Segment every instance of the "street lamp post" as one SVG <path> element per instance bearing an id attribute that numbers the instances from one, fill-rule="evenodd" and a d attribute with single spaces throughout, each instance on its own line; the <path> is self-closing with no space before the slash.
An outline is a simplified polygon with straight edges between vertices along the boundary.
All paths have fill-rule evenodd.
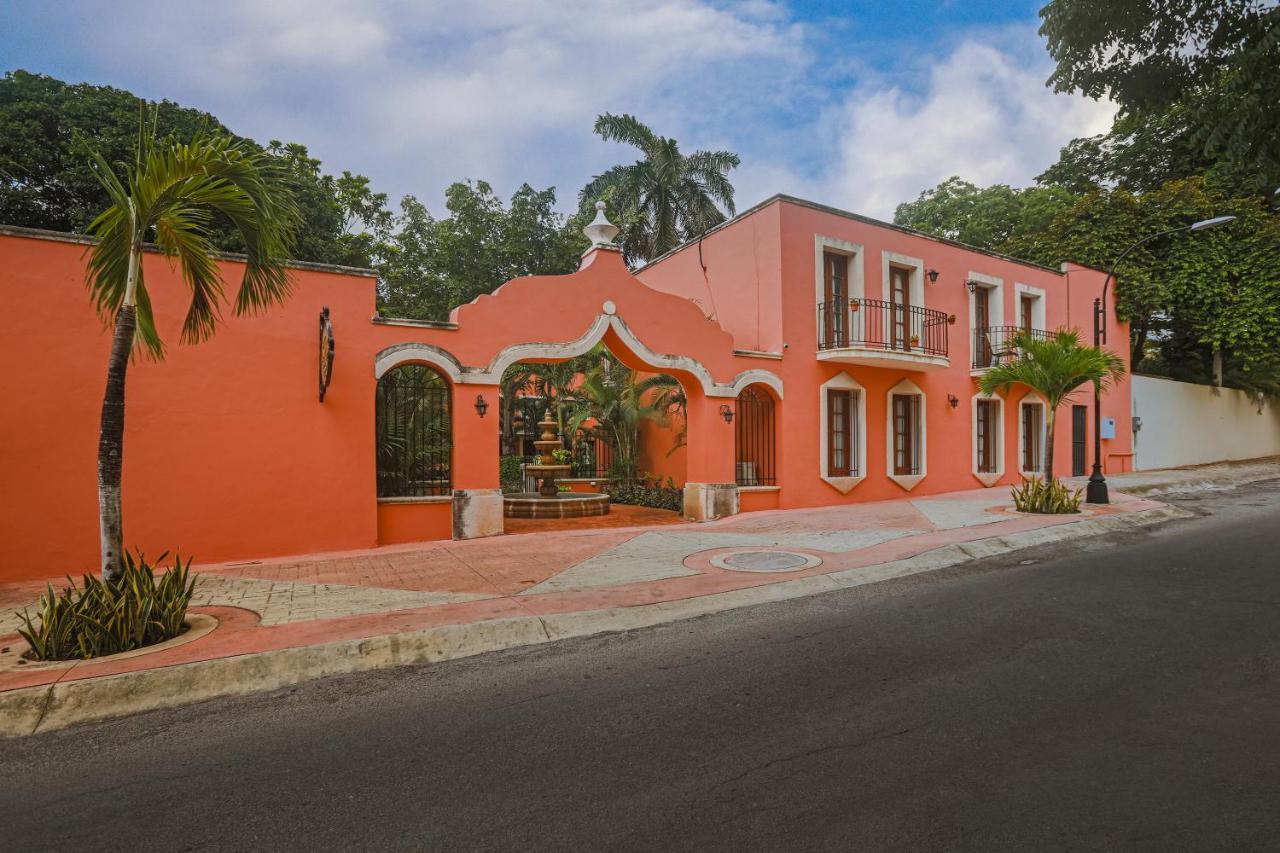
<path id="1" fill-rule="evenodd" d="M 1220 216 L 1150 235 L 1126 248 L 1117 258 L 1107 273 L 1101 297 L 1095 298 L 1093 316 L 1094 347 L 1101 347 L 1106 341 L 1107 316 L 1106 301 L 1109 286 L 1114 277 L 1115 270 L 1127 255 L 1135 249 L 1157 238 L 1185 231 L 1197 232 L 1234 221 L 1236 216 Z M 1101 432 L 1100 387 L 1095 383 L 1094 392 L 1094 460 L 1086 491 L 1086 503 L 1109 504 L 1108 486 L 1102 470 L 1101 453 Z"/>

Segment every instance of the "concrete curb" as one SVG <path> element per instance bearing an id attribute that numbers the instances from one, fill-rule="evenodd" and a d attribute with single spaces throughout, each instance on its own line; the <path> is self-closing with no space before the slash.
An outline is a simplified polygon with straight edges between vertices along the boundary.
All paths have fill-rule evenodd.
<path id="1" fill-rule="evenodd" d="M 488 652 L 573 638 L 653 626 L 737 608 L 803 597 L 917 574 L 1068 539 L 1089 537 L 1194 516 L 1175 507 L 1164 506 L 1123 515 L 1108 516 L 937 548 L 903 560 L 695 598 L 597 611 L 497 620 L 272 651 L 13 690 L 0 694 L 0 736 L 14 737 L 55 730 L 81 723 L 196 703 L 208 699 L 269 691 L 328 676 L 456 659 Z"/>

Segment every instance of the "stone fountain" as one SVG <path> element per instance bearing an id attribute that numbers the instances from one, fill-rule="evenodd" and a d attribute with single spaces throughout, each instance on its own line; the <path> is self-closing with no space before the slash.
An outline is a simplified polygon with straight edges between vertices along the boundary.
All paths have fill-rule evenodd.
<path id="1" fill-rule="evenodd" d="M 571 470 L 571 465 L 558 463 L 555 458 L 555 451 L 563 451 L 563 443 L 556 433 L 557 422 L 549 417 L 537 423 L 541 435 L 533 443 L 539 454 L 539 462 L 525 464 L 525 472 L 539 481 L 538 494 L 544 498 L 558 498 L 559 492 L 556 483 L 556 478 L 567 476 Z"/>
<path id="2" fill-rule="evenodd" d="M 504 495 L 504 516 L 511 518 L 552 519 L 606 515 L 609 511 L 610 497 L 606 494 L 592 492 L 560 491 L 556 479 L 566 477 L 571 471 L 571 465 L 555 461 L 555 452 L 563 449 L 563 443 L 556 433 L 557 422 L 549 416 L 538 423 L 539 439 L 533 442 L 538 452 L 538 461 L 524 465 L 524 472 L 538 481 L 538 491 Z"/>

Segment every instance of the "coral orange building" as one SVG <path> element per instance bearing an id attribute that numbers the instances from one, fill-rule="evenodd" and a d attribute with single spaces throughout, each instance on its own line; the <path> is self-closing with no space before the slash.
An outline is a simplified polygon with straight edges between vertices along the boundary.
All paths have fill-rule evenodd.
<path id="1" fill-rule="evenodd" d="M 204 562 L 353 549 L 420 540 L 502 533 L 497 403 L 502 372 L 512 363 L 560 361 L 602 344 L 635 370 L 674 375 L 687 396 L 687 447 L 672 457 L 652 444 L 652 468 L 684 485 L 685 515 L 697 521 L 743 511 L 870 501 L 1003 484 L 1044 468 L 1044 404 L 1025 388 L 987 399 L 977 393 L 976 376 L 1014 353 L 1009 343 L 1017 332 L 1086 327 L 1105 275 L 1087 267 L 1041 267 L 789 197 L 776 196 L 632 274 L 598 230 L 576 274 L 518 279 L 455 310 L 447 323 L 378 317 L 372 272 L 298 264 L 292 270 L 296 291 L 287 303 L 256 317 L 227 319 L 211 342 L 171 347 L 163 362 L 139 357 L 129 374 L 123 483 L 126 544 L 153 554 L 176 547 Z M 110 337 L 85 296 L 83 238 L 0 227 L 0 316 L 6 316 L 4 401 L 0 417 L 0 581 L 92 570 L 97 566 L 96 439 Z M 407 367 L 431 396 L 413 398 L 431 428 L 435 462 L 408 494 L 380 494 L 375 410 Z M 1083 392 L 1059 413 L 1055 465 L 1060 473 L 1082 473 L 1092 442 L 1092 398 Z M 176 342 L 187 300 L 181 278 L 162 255 L 150 253 L 144 267 L 163 337 Z M 1127 379 L 1103 397 L 1105 468 L 1127 470 L 1132 451 Z M 331 375 L 321 400 L 323 366 L 329 333 L 334 344 Z M 240 261 L 221 261 L 228 286 L 239 280 Z M 1126 328 L 1115 325 L 1113 341 L 1127 341 Z"/>

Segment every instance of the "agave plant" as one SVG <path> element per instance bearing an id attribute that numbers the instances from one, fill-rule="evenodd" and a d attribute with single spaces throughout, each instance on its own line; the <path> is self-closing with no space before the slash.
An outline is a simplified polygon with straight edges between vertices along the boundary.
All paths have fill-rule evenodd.
<path id="1" fill-rule="evenodd" d="M 31 648 L 32 656 L 40 660 L 88 659 L 137 649 L 176 637 L 183 630 L 188 607 L 196 585 L 196 578 L 190 574 L 191 560 L 184 562 L 176 554 L 173 566 L 157 579 L 153 568 L 140 553 L 135 557 L 125 552 L 123 572 L 111 583 L 85 574 L 81 588 L 68 576 L 68 585 L 58 591 L 50 584 L 39 598 L 34 617 L 26 610 L 18 614 L 22 622 L 19 632 Z M 168 554 L 162 554 L 156 563 L 162 562 Z"/>

